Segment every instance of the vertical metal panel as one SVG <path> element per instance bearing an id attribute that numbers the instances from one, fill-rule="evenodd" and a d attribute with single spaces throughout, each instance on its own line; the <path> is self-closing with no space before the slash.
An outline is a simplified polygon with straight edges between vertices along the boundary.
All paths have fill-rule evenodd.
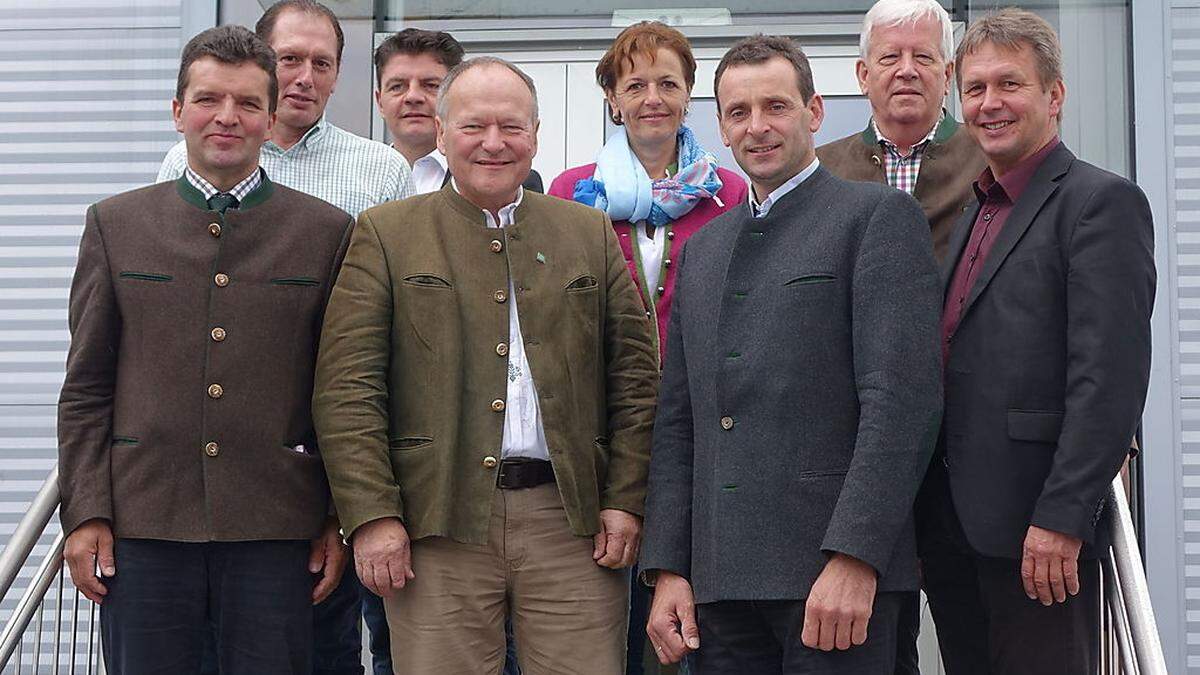
<path id="1" fill-rule="evenodd" d="M 1186 672 L 1200 674 L 1200 9 L 1177 7 L 1171 10 L 1169 66 L 1169 124 L 1172 149 L 1170 173 L 1174 234 L 1172 268 L 1159 272 L 1173 275 L 1177 338 L 1175 358 L 1178 379 L 1180 450 L 1178 469 L 1179 508 L 1178 535 L 1182 541 L 1183 620 Z"/>
<path id="2" fill-rule="evenodd" d="M 87 205 L 111 195 L 153 182 L 164 153 L 178 138 L 169 115 L 181 43 L 181 0 L 69 0 L 59 3 L 0 0 L 0 544 L 4 543 L 56 459 L 55 407 L 69 340 L 66 319 L 68 293 Z M 59 528 L 55 519 L 0 609 L 0 620 L 6 619 Z M 71 643 L 71 636 L 46 634 L 41 639 Z M 87 633 L 80 633 L 79 659 L 86 655 Z M 43 668 L 50 666 L 48 650 L 41 649 Z M 25 661 L 34 654 L 31 633 Z M 47 607 L 56 603 L 56 591 L 52 590 Z"/>

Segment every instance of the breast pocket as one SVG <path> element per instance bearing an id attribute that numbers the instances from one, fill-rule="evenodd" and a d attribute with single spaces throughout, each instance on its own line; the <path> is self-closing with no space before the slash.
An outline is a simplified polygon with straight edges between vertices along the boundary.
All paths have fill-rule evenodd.
<path id="1" fill-rule="evenodd" d="M 427 351 L 436 352 L 446 338 L 447 314 L 452 311 L 456 304 L 456 298 L 454 288 L 447 275 L 432 273 L 416 273 L 405 276 L 397 289 L 399 305 L 398 313 L 405 316 L 414 337 Z"/>

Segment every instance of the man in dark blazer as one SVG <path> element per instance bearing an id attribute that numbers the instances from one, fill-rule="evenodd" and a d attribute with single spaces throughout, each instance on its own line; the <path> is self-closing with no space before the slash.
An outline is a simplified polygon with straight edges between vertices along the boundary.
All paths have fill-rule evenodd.
<path id="1" fill-rule="evenodd" d="M 689 240 L 681 260 L 655 426 L 642 565 L 657 588 L 647 630 L 662 663 L 673 662 L 695 649 L 698 673 L 891 673 L 896 655 L 896 625 L 900 607 L 919 588 L 911 506 L 936 438 L 941 392 L 937 359 L 938 278 L 926 221 L 912 197 L 884 186 L 843 181 L 818 166 L 811 140 L 824 115 L 807 60 L 799 48 L 787 38 L 756 36 L 735 44 L 718 65 L 715 87 L 723 139 L 753 183 L 750 203 L 717 218 Z"/>
<path id="2" fill-rule="evenodd" d="M 944 267 L 945 291 L 942 329 L 945 370 L 945 411 L 941 439 L 917 505 L 924 578 L 948 674 L 1080 674 L 1096 672 L 1098 653 L 1098 561 L 1107 548 L 1105 495 L 1125 458 L 1145 401 L 1150 361 L 1150 320 L 1155 284 L 1152 218 L 1145 196 L 1133 183 L 1077 159 L 1058 139 L 1057 130 L 1065 94 L 1058 37 L 1044 20 L 1025 10 L 1005 10 L 972 24 L 958 49 L 957 62 L 966 126 L 987 157 L 988 165 L 976 183 L 977 204 L 957 225 Z"/>
<path id="3" fill-rule="evenodd" d="M 58 411 L 59 461 L 65 558 L 75 585 L 100 608 L 103 654 L 110 673 L 200 673 L 204 644 L 214 625 L 217 665 L 223 673 L 301 674 L 312 672 L 312 605 L 324 599 L 339 582 L 346 555 L 329 508 L 329 491 L 310 414 L 313 374 L 324 307 L 349 240 L 352 219 L 334 206 L 271 182 L 258 166 L 259 148 L 272 129 L 277 92 L 274 51 L 244 27 L 224 26 L 200 33 L 185 46 L 172 110 L 187 145 L 187 168 L 183 177 L 106 199 L 89 208 L 68 308 L 72 341 Z"/>

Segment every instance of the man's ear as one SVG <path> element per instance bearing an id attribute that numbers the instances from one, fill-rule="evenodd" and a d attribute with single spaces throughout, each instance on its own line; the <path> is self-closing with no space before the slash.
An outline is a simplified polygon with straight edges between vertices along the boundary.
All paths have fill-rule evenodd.
<path id="1" fill-rule="evenodd" d="M 183 104 L 176 98 L 172 98 L 172 115 L 176 131 L 182 133 L 183 131 L 181 118 L 182 108 Z"/>
<path id="2" fill-rule="evenodd" d="M 437 149 L 445 156 L 447 154 L 445 149 L 444 136 L 445 127 L 442 119 L 439 115 L 435 115 L 434 119 L 436 140 Z"/>
<path id="3" fill-rule="evenodd" d="M 824 118 L 824 109 L 822 97 L 818 94 L 814 94 L 806 106 L 810 111 L 812 118 L 810 125 L 809 131 L 815 133 L 818 131 Z"/>
<path id="4" fill-rule="evenodd" d="M 866 95 L 867 93 L 867 83 L 868 69 L 864 61 L 861 58 L 856 61 L 855 68 L 856 77 L 861 94 Z"/>
<path id="5" fill-rule="evenodd" d="M 531 157 L 535 157 L 538 149 L 538 134 L 540 126 L 540 120 L 534 120 L 532 128 L 532 148 Z"/>

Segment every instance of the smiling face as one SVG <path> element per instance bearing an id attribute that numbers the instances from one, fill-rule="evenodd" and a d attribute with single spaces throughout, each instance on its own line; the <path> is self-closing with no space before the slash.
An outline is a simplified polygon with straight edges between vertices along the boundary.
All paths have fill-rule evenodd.
<path id="1" fill-rule="evenodd" d="M 436 147 L 436 131 L 434 121 L 437 91 L 448 70 L 432 53 L 409 54 L 401 53 L 393 56 L 386 62 L 380 72 L 380 89 L 376 91 L 376 99 L 384 120 L 396 146 L 411 162 L 430 153 Z"/>
<path id="2" fill-rule="evenodd" d="M 446 157 L 449 170 L 461 195 L 480 208 L 495 212 L 515 200 L 518 189 L 529 173 L 537 147 L 537 122 L 534 118 L 534 101 L 529 88 L 514 72 L 500 64 L 484 64 L 466 70 L 453 81 L 442 105 L 444 116 L 436 117 L 438 148 Z"/>
<path id="3" fill-rule="evenodd" d="M 940 22 L 927 16 L 914 23 L 906 22 L 889 26 L 874 26 L 870 33 L 868 54 L 857 62 L 856 69 L 860 90 L 869 97 L 875 122 L 885 131 L 910 125 L 920 126 L 927 131 L 937 122 L 952 77 L 953 63 L 944 58 L 941 51 L 942 33 Z"/>
<path id="4" fill-rule="evenodd" d="M 824 115 L 822 98 L 815 94 L 806 104 L 799 89 L 796 70 L 788 60 L 782 57 L 773 57 L 762 63 L 733 65 L 724 71 L 718 84 L 719 118 L 722 140 L 731 150 L 738 164 L 750 178 L 758 200 L 763 200 L 773 191 L 809 165 L 815 158 L 813 135 L 819 128 Z"/>
<path id="5" fill-rule="evenodd" d="M 251 60 L 236 65 L 223 63 L 213 57 L 202 57 L 191 63 L 188 69 L 188 83 L 181 100 L 173 100 L 172 108 L 176 129 L 184 135 L 189 167 L 220 189 L 228 189 L 249 175 L 257 167 L 261 145 L 270 135 L 275 116 L 269 112 L 269 75 Z"/>
<path id="6" fill-rule="evenodd" d="M 1065 86 L 1060 78 L 1046 87 L 1040 80 L 1034 53 L 1028 45 L 1022 44 L 1019 49 L 1010 49 L 985 41 L 978 49 L 963 55 L 961 62 L 960 85 L 964 119 L 969 132 L 982 149 L 995 176 L 999 177 L 1042 148 L 1057 134 L 1057 122 L 1065 96 Z"/>
<path id="7" fill-rule="evenodd" d="M 323 114 L 336 85 L 339 67 L 337 59 L 337 37 L 329 19 L 321 15 L 297 10 L 285 10 L 278 17 L 271 35 L 270 45 L 277 53 L 277 76 L 279 84 L 278 122 L 296 135 L 301 135 L 317 123 Z"/>
<path id="8" fill-rule="evenodd" d="M 674 143 L 685 114 L 690 96 L 685 77 L 683 63 L 673 49 L 659 48 L 653 61 L 641 54 L 634 54 L 632 67 L 623 70 L 617 78 L 613 91 L 606 92 L 606 97 L 612 110 L 619 113 L 632 145 L 636 147 L 655 147 Z"/>

